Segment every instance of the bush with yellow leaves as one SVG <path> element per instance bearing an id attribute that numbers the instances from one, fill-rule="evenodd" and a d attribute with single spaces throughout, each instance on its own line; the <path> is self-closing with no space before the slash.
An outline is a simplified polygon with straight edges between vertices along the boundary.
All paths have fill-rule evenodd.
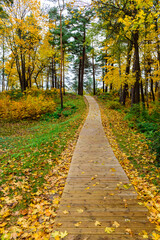
<path id="1" fill-rule="evenodd" d="M 54 111 L 55 109 L 55 104 L 52 97 L 45 97 L 45 95 L 40 94 L 37 96 L 33 96 L 29 94 L 25 96 L 24 96 L 18 101 L 12 100 L 10 96 L 6 96 L 2 98 L 4 99 L 0 99 L 0 118 L 8 120 L 15 120 L 28 119 L 26 118 L 33 119 L 37 119 L 41 117 L 41 115 L 45 114 L 46 113 L 50 113 Z"/>

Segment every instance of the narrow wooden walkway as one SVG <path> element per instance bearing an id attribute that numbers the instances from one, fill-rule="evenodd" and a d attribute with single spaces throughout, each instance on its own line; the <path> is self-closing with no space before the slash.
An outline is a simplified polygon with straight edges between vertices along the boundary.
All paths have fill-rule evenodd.
<path id="1" fill-rule="evenodd" d="M 82 129 L 76 146 L 64 191 L 62 197 L 56 219 L 55 231 L 68 232 L 68 234 L 64 239 L 73 240 L 126 240 L 130 239 L 135 240 L 144 239 L 142 235 L 140 235 L 144 230 L 150 235 L 154 227 L 147 219 L 148 211 L 145 207 L 138 205 L 137 194 L 135 191 L 124 171 L 115 156 L 106 137 L 101 123 L 101 119 L 99 107 L 94 98 L 87 96 L 87 99 L 89 103 L 89 113 L 85 123 Z M 148 239 L 152 239 L 150 236 Z"/>

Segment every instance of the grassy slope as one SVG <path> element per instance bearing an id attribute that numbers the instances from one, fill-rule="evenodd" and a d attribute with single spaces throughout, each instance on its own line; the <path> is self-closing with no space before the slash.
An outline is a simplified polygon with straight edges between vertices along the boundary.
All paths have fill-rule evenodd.
<path id="1" fill-rule="evenodd" d="M 16 225 L 17 220 L 24 215 L 28 214 L 28 209 L 30 205 L 36 202 L 36 197 L 43 194 L 43 201 L 44 199 L 44 192 L 48 187 L 49 179 L 56 173 L 55 177 L 52 182 L 56 182 L 55 178 L 59 179 L 58 171 L 58 167 L 64 164 L 59 161 L 59 157 L 69 140 L 73 138 L 85 115 L 86 109 L 84 101 L 82 97 L 71 95 L 65 97 L 64 101 L 66 106 L 62 113 L 59 108 L 54 115 L 57 118 L 58 114 L 62 116 L 57 120 L 51 116 L 46 116 L 40 121 L 25 121 L 14 123 L 1 122 L 0 153 L 0 165 L 1 205 L 0 216 L 1 214 L 0 225 L 0 232 L 4 234 L 9 232 L 18 234 L 19 233 L 9 226 Z M 60 183 L 55 190 L 53 185 L 52 192 L 54 188 L 58 197 L 62 192 L 62 187 Z M 68 170 L 67 164 L 62 168 L 61 172 Z M 52 211 L 53 219 L 55 212 L 56 206 Z M 23 227 L 21 226 L 20 234 L 16 236 L 21 236 Z M 30 225 L 28 220 L 28 231 Z"/>

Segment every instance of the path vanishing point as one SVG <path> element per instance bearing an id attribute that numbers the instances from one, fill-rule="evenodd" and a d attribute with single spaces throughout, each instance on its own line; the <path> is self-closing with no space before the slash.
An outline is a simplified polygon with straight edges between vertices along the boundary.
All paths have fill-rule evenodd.
<path id="1" fill-rule="evenodd" d="M 56 219 L 55 227 L 54 231 L 58 231 L 62 232 L 67 231 L 68 235 L 63 239 L 68 240 L 138 240 L 142 239 L 145 234 L 144 230 L 148 233 L 149 239 L 153 239 L 150 235 L 155 226 L 147 220 L 148 212 L 147 208 L 138 204 L 137 195 L 134 188 L 131 184 L 123 169 L 114 154 L 103 129 L 99 107 L 94 98 L 90 96 L 86 96 L 89 106 L 89 112 L 87 118 L 81 131 L 79 137 L 73 156 L 69 172 L 64 189 Z"/>

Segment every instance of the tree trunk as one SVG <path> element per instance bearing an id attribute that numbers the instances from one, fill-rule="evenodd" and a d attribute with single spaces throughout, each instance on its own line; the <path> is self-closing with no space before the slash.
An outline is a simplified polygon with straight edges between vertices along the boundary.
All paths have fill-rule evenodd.
<path id="1" fill-rule="evenodd" d="M 138 45 L 139 33 L 137 29 L 134 34 L 133 32 L 133 37 L 134 49 L 135 53 L 134 51 L 134 57 L 133 72 L 135 75 L 135 82 L 132 88 L 132 92 L 133 96 L 131 98 L 131 106 L 133 106 L 133 104 L 138 104 L 140 101 L 140 85 L 139 80 L 140 82 L 140 70 L 139 53 L 139 47 Z"/>
<path id="2" fill-rule="evenodd" d="M 62 34 L 62 12 L 60 9 L 60 37 L 61 51 L 61 55 L 60 70 L 60 91 L 61 105 L 61 109 L 63 109 L 63 100 L 62 85 L 62 71 L 63 57 L 63 49 Z"/>
<path id="3" fill-rule="evenodd" d="M 23 87 L 22 91 L 25 91 L 28 87 L 28 82 L 26 80 L 26 74 L 25 59 L 25 53 L 24 55 L 21 51 L 21 68 L 22 76 L 21 74 L 22 77 Z"/>
<path id="4" fill-rule="evenodd" d="M 96 93 L 95 86 L 95 69 L 94 58 L 94 54 L 93 52 L 92 58 L 92 62 L 93 76 L 93 95 L 97 94 Z"/>
<path id="5" fill-rule="evenodd" d="M 81 79 L 81 64 L 82 66 L 81 61 L 81 56 L 79 59 L 79 66 L 78 79 L 78 95 L 80 95 L 80 91 Z"/>
<path id="6" fill-rule="evenodd" d="M 153 101 L 155 101 L 155 97 L 153 87 L 153 80 L 151 76 L 151 89 L 152 97 Z"/>
<path id="7" fill-rule="evenodd" d="M 65 96 L 65 71 L 64 58 L 64 49 L 63 51 L 63 93 Z"/>
<path id="8" fill-rule="evenodd" d="M 52 57 L 51 66 L 51 79 L 52 83 L 51 81 L 51 87 L 54 88 L 55 87 L 54 76 L 54 57 Z M 53 47 L 52 46 L 52 48 L 53 48 Z"/>
<path id="9" fill-rule="evenodd" d="M 2 70 L 2 91 L 6 90 L 5 89 L 5 72 L 4 68 L 5 62 L 5 53 L 4 40 L 4 34 L 3 36 L 3 40 L 2 45 L 3 43 L 2 50 L 3 52 L 2 55 L 3 53 L 2 60 L 3 65 Z"/>
<path id="10" fill-rule="evenodd" d="M 132 41 L 129 41 L 128 43 L 127 56 L 127 60 L 125 74 L 128 75 L 129 75 L 130 71 L 130 67 L 132 52 L 133 45 Z M 122 103 L 124 106 L 126 102 L 126 98 L 128 94 L 128 85 L 126 82 L 123 87 L 122 96 Z"/>
<path id="11" fill-rule="evenodd" d="M 143 84 L 141 79 L 141 94 L 143 106 L 144 109 L 145 107 L 145 98 L 144 97 Z"/>
<path id="12" fill-rule="evenodd" d="M 84 96 L 83 95 L 83 83 L 84 75 L 85 61 L 85 37 L 86 39 L 85 34 L 86 34 L 85 23 L 84 24 L 84 28 L 83 43 L 83 47 L 82 62 L 81 73 L 80 88 L 80 95 Z"/>

